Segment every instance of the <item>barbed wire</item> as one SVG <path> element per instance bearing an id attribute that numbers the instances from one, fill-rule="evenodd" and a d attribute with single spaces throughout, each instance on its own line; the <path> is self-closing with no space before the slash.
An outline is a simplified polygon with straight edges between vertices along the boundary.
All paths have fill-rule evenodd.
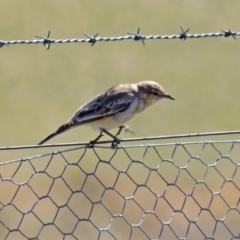
<path id="1" fill-rule="evenodd" d="M 47 37 L 36 35 L 36 37 L 40 39 L 28 40 L 0 40 L 0 47 L 18 44 L 43 44 L 48 51 L 51 44 L 76 43 L 90 43 L 92 47 L 96 42 L 105 41 L 103 42 L 129 40 L 142 41 L 144 46 L 146 40 L 162 40 L 179 39 L 183 41 L 187 39 L 207 38 L 212 37 L 233 37 L 236 41 L 235 37 L 240 35 L 240 32 L 236 32 L 229 30 L 223 30 L 220 32 L 211 33 L 189 34 L 188 35 L 189 29 L 185 31 L 181 24 L 181 33 L 172 35 L 146 35 L 140 34 L 140 29 L 139 27 L 136 33 L 132 32 L 128 32 L 128 35 L 115 37 L 98 37 L 98 34 L 91 36 L 84 31 L 86 38 L 76 38 L 60 39 L 56 39 L 50 38 L 50 31 L 48 32 Z"/>

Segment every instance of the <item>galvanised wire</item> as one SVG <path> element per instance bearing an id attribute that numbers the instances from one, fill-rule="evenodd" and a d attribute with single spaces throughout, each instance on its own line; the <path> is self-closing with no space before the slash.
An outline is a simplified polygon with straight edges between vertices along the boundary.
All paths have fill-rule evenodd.
<path id="1" fill-rule="evenodd" d="M 240 217 L 240 163 L 239 159 L 240 147 L 239 140 L 220 140 L 218 141 L 203 141 L 148 144 L 123 146 L 113 149 L 107 159 L 102 155 L 102 151 L 109 151 L 106 146 L 103 150 L 100 145 L 90 149 L 84 146 L 18 159 L 0 164 L 0 233 L 1 239 L 41 239 L 48 238 L 63 239 L 67 238 L 80 239 L 222 239 L 240 239 L 239 223 Z M 76 160 L 67 153 L 74 153 L 78 156 Z M 138 159 L 132 150 L 132 148 L 140 153 Z M 93 167 L 89 168 L 86 164 L 87 160 Z M 122 161 L 126 164 L 118 165 Z M 169 148 L 168 154 L 164 153 Z M 139 171 L 139 175 L 135 174 Z"/>
<path id="2" fill-rule="evenodd" d="M 51 152 L 0 164 L 0 235 L 2 239 L 47 239 L 51 238 L 60 239 L 70 238 L 77 239 L 197 239 L 240 239 L 240 233 L 239 225 L 240 219 L 240 163 L 239 159 L 240 147 L 240 140 L 229 140 L 147 144 L 147 139 L 143 145 L 121 146 L 111 150 L 107 158 L 103 153 L 109 150 L 100 146 L 89 149 L 85 146 Z M 68 153 L 76 153 L 77 159 L 72 156 Z M 91 169 L 86 163 L 92 164 Z"/>
<path id="3" fill-rule="evenodd" d="M 120 139 L 120 143 L 134 142 L 158 140 L 165 140 L 183 138 L 201 137 L 212 136 L 218 136 L 231 135 L 240 134 L 240 130 L 237 130 L 233 131 L 229 131 L 209 132 L 198 133 L 182 134 L 172 135 L 158 136 L 142 137 L 136 138 L 132 138 Z M 0 151 L 7 150 L 28 149 L 46 148 L 51 147 L 65 147 L 80 146 L 87 147 L 88 149 L 89 143 L 90 142 L 75 142 L 71 143 L 66 143 L 52 144 L 34 145 L 14 146 L 4 146 L 0 147 Z M 111 139 L 106 141 L 99 141 L 95 143 L 95 146 L 98 147 L 101 145 L 112 143 Z M 108 148 L 112 148 L 110 147 L 105 147 Z M 138 146 L 140 145 L 135 145 Z"/>

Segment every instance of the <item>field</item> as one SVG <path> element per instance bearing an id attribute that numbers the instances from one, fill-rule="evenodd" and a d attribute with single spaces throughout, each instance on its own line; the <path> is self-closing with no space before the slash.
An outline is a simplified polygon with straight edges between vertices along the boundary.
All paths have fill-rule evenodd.
<path id="1" fill-rule="evenodd" d="M 98 42 L 93 46 L 87 43 L 52 44 L 49 51 L 42 45 L 15 45 L 5 46 L 0 49 L 0 132 L 0 146 L 4 146 L 36 144 L 70 118 L 79 107 L 94 96 L 112 86 L 120 83 L 137 82 L 144 80 L 153 80 L 161 84 L 176 100 L 162 102 L 153 106 L 131 120 L 129 124 L 135 131 L 134 137 L 141 137 L 198 132 L 239 130 L 240 115 L 239 106 L 240 72 L 239 37 L 215 38 L 188 39 L 184 42 L 178 39 L 170 40 L 153 40 L 145 41 L 145 46 L 139 41 Z M 221 32 L 222 29 L 240 32 L 239 19 L 240 3 L 236 0 L 231 1 L 231 5 L 224 0 L 212 1 L 172 1 L 111 1 L 103 0 L 99 2 L 91 0 L 86 2 L 73 0 L 65 2 L 51 0 L 45 1 L 3 1 L 0 10 L 0 40 L 34 39 L 36 35 L 45 36 L 51 31 L 50 37 L 55 39 L 84 38 L 84 30 L 90 35 L 109 36 L 122 36 L 139 28 L 142 35 L 158 35 L 177 34 L 181 32 L 180 24 L 191 33 Z M 86 127 L 81 127 L 52 139 L 49 143 L 76 142 L 84 142 L 94 139 L 97 133 Z M 0 151 L 0 163 L 6 161 L 52 151 L 53 149 L 33 149 L 18 151 Z M 190 140 L 216 140 L 239 139 L 239 135 L 198 138 Z M 89 163 L 81 163 L 88 168 L 97 163 L 96 153 L 89 152 Z M 210 164 L 220 156 L 210 151 L 202 160 Z M 12 176 L 11 165 L 2 171 L 0 167 L 1 178 L 8 178 Z M 207 181 L 218 186 L 217 173 L 213 173 Z M 109 161 L 112 153 L 101 151 L 101 160 Z M 0 197 L 8 194 L 4 184 L 0 189 Z M 189 158 L 183 154 L 172 161 L 181 161 L 183 155 L 184 162 Z M 234 153 L 232 160 L 239 164 L 239 156 Z M 68 156 L 71 163 L 78 155 L 77 153 Z M 30 170 L 24 165 L 21 174 L 25 174 Z M 73 168 L 72 181 L 78 180 L 78 174 L 75 175 Z M 156 155 L 150 152 L 147 159 L 153 159 Z M 221 169 L 228 171 L 228 161 Z M 139 171 L 135 178 L 141 178 L 143 173 Z M 171 156 L 167 149 L 160 153 Z M 116 159 L 122 160 L 121 153 L 117 153 Z M 28 177 L 17 179 L 20 181 L 28 181 Z M 142 149 L 137 159 L 143 156 Z M 93 186 L 89 186 L 90 191 L 95 191 Z M 132 137 L 125 133 L 121 137 Z M 187 141 L 190 139 L 178 139 L 177 141 Z M 134 150 L 132 154 L 138 154 L 138 150 Z M 177 173 L 169 171 L 170 176 Z M 199 153 L 199 147 L 193 148 Z M 233 195 L 240 195 L 236 190 Z M 151 187 L 157 187 L 157 183 Z M 162 143 L 169 141 L 158 141 Z"/>

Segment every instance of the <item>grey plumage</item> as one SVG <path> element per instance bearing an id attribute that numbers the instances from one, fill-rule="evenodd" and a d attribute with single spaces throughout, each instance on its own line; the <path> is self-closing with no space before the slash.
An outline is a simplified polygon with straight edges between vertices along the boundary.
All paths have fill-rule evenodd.
<path id="1" fill-rule="evenodd" d="M 69 121 L 61 126 L 53 133 L 39 143 L 42 144 L 55 136 L 72 128 L 80 125 L 87 124 L 93 128 L 102 132 L 117 127 L 124 126 L 123 124 L 130 119 L 137 113 L 143 111 L 147 107 L 155 102 L 164 98 L 175 99 L 163 91 L 165 90 L 157 83 L 152 81 L 144 81 L 136 84 L 122 84 L 113 87 L 109 89 L 105 92 L 98 95 L 85 104 L 79 108 Z"/>

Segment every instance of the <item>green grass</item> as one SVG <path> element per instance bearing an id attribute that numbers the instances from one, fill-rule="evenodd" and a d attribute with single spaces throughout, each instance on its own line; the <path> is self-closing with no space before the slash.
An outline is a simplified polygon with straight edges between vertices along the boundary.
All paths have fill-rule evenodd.
<path id="1" fill-rule="evenodd" d="M 136 132 L 136 136 L 140 136 L 236 129 L 239 127 L 239 106 L 238 102 L 239 90 L 239 43 L 231 38 L 215 38 L 213 39 L 188 40 L 184 42 L 178 40 L 146 41 L 145 47 L 139 42 L 130 41 L 105 43 L 100 42 L 91 47 L 90 44 L 74 44 L 52 45 L 50 51 L 46 51 L 42 45 L 19 45 L 1 48 L 1 63 L 0 67 L 1 77 L 0 97 L 1 101 L 0 110 L 2 116 L 0 120 L 1 132 L 0 145 L 29 144 L 36 143 L 67 120 L 78 107 L 98 93 L 113 85 L 125 82 L 136 82 L 147 79 L 152 79 L 162 84 L 166 90 L 176 98 L 175 102 L 166 101 L 147 110 L 146 114 L 139 115 L 129 123 Z M 111 36 L 124 35 L 129 31 L 136 31 L 139 26 L 142 34 L 171 34 L 180 32 L 179 24 L 183 24 L 184 28 L 190 28 L 190 33 L 211 32 L 219 31 L 223 28 L 230 28 L 234 30 L 239 30 L 236 21 L 239 6 L 229 9 L 223 1 L 217 3 L 218 11 L 214 10 L 217 4 L 204 1 L 198 4 L 188 0 L 181 4 L 174 1 L 166 3 L 152 1 L 147 4 L 143 2 L 119 3 L 105 1 L 100 6 L 93 2 L 83 3 L 72 2 L 67 4 L 51 1 L 47 3 L 36 2 L 25 5 L 20 2 L 6 3 L 1 9 L 0 19 L 2 23 L 0 38 L 8 40 L 13 39 L 32 39 L 36 35 L 46 35 L 50 29 L 52 38 L 63 38 L 84 37 L 83 30 L 93 35 L 99 32 L 101 36 Z M 86 128 L 64 134 L 54 139 L 53 142 L 74 141 L 85 141 L 93 138 L 97 134 Z M 148 125 L 141 126 L 147 121 Z M 149 114 L 153 117 L 148 120 Z"/>
<path id="2" fill-rule="evenodd" d="M 149 40 L 144 47 L 141 42 L 128 41 L 116 42 L 97 42 L 92 48 L 90 44 L 52 44 L 48 52 L 43 45 L 12 45 L 0 48 L 0 114 L 1 146 L 13 145 L 36 144 L 70 118 L 79 107 L 95 95 L 116 84 L 146 80 L 153 80 L 162 84 L 166 91 L 175 97 L 176 101 L 165 101 L 155 105 L 129 122 L 129 124 L 136 132 L 135 137 L 211 131 L 239 130 L 239 87 L 240 39 L 235 40 L 231 38 L 189 39 L 183 42 L 179 40 Z M 231 5 L 223 0 L 216 2 L 206 0 L 202 1 L 133 1 L 73 1 L 66 2 L 52 1 L 30 1 L 26 4 L 23 0 L 17 1 L 5 1 L 0 7 L 0 40 L 33 39 L 35 35 L 46 36 L 50 29 L 52 38 L 83 38 L 85 30 L 89 35 L 110 36 L 121 36 L 136 31 L 139 26 L 143 35 L 158 34 L 173 34 L 180 33 L 180 23 L 191 33 L 216 32 L 225 29 L 240 31 L 239 20 L 240 3 L 236 0 L 231 1 Z M 94 139 L 98 134 L 85 126 L 61 135 L 51 140 L 52 143 L 62 142 L 85 141 Z M 11 159 L 34 155 L 47 150 L 29 150 L 25 151 L 14 151 L 1 153 L 0 158 L 1 162 Z M 83 163 L 86 168 L 95 167 L 97 159 L 89 154 Z M 120 162 L 123 153 L 119 152 L 114 160 L 119 167 L 125 167 L 129 159 Z M 149 153 L 147 165 L 155 164 L 156 159 L 151 157 L 156 155 Z M 107 161 L 113 152 L 104 152 L 101 157 Z M 208 178 L 215 190 L 214 174 Z M 210 139 L 238 138 L 238 136 L 207 138 Z M 173 161 L 186 161 L 181 154 Z M 209 153 L 205 159 L 211 162 L 217 159 L 208 157 L 213 153 Z M 1 173 L 2 177 L 10 177 L 6 173 Z M 141 174 L 136 175 L 136 179 L 141 179 Z M 168 178 L 176 177 L 175 173 Z M 131 135 L 123 134 L 125 138 Z M 87 165 L 87 160 L 93 161 Z M 160 153 L 165 154 L 166 149 Z M 78 158 L 74 153 L 73 158 Z M 152 187 L 157 187 L 156 183 Z"/>

